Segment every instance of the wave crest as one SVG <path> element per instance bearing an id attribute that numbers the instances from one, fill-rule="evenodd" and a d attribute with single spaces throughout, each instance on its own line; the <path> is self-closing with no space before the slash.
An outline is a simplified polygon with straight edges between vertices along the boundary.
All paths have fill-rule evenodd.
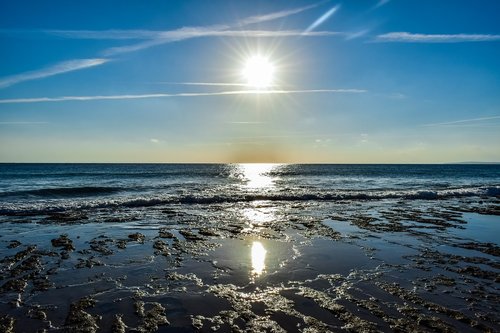
<path id="1" fill-rule="evenodd" d="M 320 201 L 324 202 L 349 201 L 363 201 L 391 199 L 402 200 L 441 200 L 466 197 L 500 197 L 500 186 L 492 187 L 461 188 L 441 190 L 391 191 L 362 192 L 312 193 L 294 193 L 288 194 L 278 193 L 260 194 L 256 193 L 213 195 L 159 195 L 146 197 L 142 196 L 113 198 L 98 198 L 78 200 L 65 200 L 59 199 L 21 202 L 0 204 L 0 215 L 38 215 L 71 210 L 82 209 L 131 208 L 149 207 L 174 204 L 189 205 L 197 204 L 202 205 L 240 203 L 256 201 L 280 201 L 289 202 Z M 69 194 L 81 196 L 116 192 L 120 189 L 109 187 L 82 187 L 78 188 L 62 188 L 37 190 L 36 194 L 44 196 L 46 191 L 54 195 L 60 195 L 64 196 Z"/>

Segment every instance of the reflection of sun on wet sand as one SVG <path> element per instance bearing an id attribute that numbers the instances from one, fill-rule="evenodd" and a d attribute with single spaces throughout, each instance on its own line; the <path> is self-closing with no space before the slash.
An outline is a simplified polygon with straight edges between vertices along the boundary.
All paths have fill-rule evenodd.
<path id="1" fill-rule="evenodd" d="M 252 244 L 251 251 L 251 261 L 252 269 L 251 274 L 256 277 L 259 277 L 264 271 L 266 267 L 265 264 L 266 254 L 267 252 L 262 243 L 258 241 L 254 241 Z"/>

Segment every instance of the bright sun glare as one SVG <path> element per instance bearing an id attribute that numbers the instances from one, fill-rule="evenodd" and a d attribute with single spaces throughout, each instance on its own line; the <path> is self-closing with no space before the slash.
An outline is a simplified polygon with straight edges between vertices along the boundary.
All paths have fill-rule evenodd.
<path id="1" fill-rule="evenodd" d="M 252 245 L 251 252 L 252 270 L 252 274 L 256 276 L 257 277 L 259 276 L 264 272 L 265 268 L 265 260 L 267 251 L 264 247 L 261 242 L 255 241 L 254 241 Z"/>
<path id="2" fill-rule="evenodd" d="M 243 76 L 246 80 L 248 86 L 257 89 L 265 89 L 269 87 L 273 84 L 273 78 L 275 69 L 273 65 L 268 58 L 258 55 L 248 58 L 245 64 L 243 71 Z"/>

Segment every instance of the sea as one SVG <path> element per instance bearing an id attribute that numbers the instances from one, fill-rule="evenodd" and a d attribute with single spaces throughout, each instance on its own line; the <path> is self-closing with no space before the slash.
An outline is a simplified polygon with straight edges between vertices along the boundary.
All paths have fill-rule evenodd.
<path id="1" fill-rule="evenodd" d="M 57 212 L 97 210 L 116 214 L 118 209 L 151 207 L 223 204 L 234 204 L 256 201 L 275 201 L 300 203 L 309 201 L 332 202 L 346 200 L 375 202 L 386 199 L 394 199 L 411 201 L 426 200 L 450 200 L 467 197 L 500 197 L 500 165 L 467 165 L 463 164 L 423 165 L 275 164 L 0 164 L 0 216 L 34 216 Z"/>
<path id="2" fill-rule="evenodd" d="M 484 164 L 403 165 L 395 164 L 59 164 L 0 164 L 0 332 L 405 332 L 500 332 L 500 165 Z"/>

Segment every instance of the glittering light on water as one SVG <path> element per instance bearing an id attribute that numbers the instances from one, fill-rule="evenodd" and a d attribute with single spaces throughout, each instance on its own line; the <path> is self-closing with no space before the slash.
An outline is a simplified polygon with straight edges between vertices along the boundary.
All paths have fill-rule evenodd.
<path id="1" fill-rule="evenodd" d="M 252 271 L 252 275 L 256 277 L 261 276 L 265 269 L 265 260 L 267 251 L 264 247 L 261 242 L 255 241 L 254 241 L 252 245 L 251 252 Z"/>
<path id="2" fill-rule="evenodd" d="M 246 208 L 242 210 L 242 217 L 245 219 L 248 226 L 243 229 L 241 233 L 247 233 L 258 232 L 266 224 L 275 220 L 276 220 L 276 207 L 263 207 L 255 208 Z M 251 205 L 256 205 L 256 202 Z"/>
<path id="3" fill-rule="evenodd" d="M 274 186 L 274 182 L 273 177 L 269 176 L 269 172 L 277 165 L 274 164 L 241 164 L 240 167 L 244 177 L 247 181 L 246 185 L 248 188 L 259 189 L 269 188 Z"/>

